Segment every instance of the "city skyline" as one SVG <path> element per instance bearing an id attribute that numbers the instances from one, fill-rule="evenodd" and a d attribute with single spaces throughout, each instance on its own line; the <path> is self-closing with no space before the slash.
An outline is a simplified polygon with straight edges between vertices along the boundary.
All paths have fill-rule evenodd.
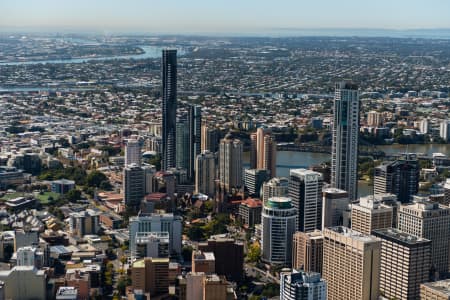
<path id="1" fill-rule="evenodd" d="M 183 34 L 200 34 L 204 33 L 217 34 L 275 34 L 283 35 L 304 30 L 309 31 L 312 36 L 315 29 L 353 29 L 357 35 L 359 30 L 376 29 L 388 30 L 450 29 L 450 19 L 446 16 L 450 8 L 450 3 L 435 0 L 425 2 L 417 0 L 411 1 L 404 0 L 393 2 L 385 0 L 367 3 L 354 0 L 339 2 L 325 0 L 307 3 L 288 0 L 276 4 L 270 1 L 223 1 L 212 3 L 200 0 L 186 2 L 174 1 L 167 3 L 150 2 L 137 0 L 131 4 L 118 1 L 107 1 L 103 0 L 92 2 L 83 0 L 70 3 L 51 0 L 38 1 L 21 0 L 17 1 L 3 1 L 0 5 L 0 10 L 4 12 L 0 25 L 0 31 L 11 31 L 31 29 L 35 31 L 99 31 L 107 34 L 111 32 L 137 32 Z M 170 22 L 165 17 L 169 11 L 175 22 Z"/>

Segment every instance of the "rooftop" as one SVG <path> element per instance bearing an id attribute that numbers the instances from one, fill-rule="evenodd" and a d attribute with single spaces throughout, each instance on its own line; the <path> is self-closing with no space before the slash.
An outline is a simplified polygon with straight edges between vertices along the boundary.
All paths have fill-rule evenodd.
<path id="1" fill-rule="evenodd" d="M 427 287 L 446 295 L 446 296 L 450 296 L 450 279 L 445 279 L 447 280 L 442 280 L 434 282 L 424 283 L 422 284 L 426 286 L 428 286 Z"/>
<path id="2" fill-rule="evenodd" d="M 383 229 L 378 229 L 373 231 L 374 235 L 379 237 L 381 238 L 388 239 L 392 241 L 402 243 L 406 245 L 415 245 L 420 244 L 431 243 L 431 241 L 426 239 L 422 238 L 406 233 L 395 228 L 387 228 Z"/>
<path id="3" fill-rule="evenodd" d="M 282 209 L 289 209 L 293 207 L 291 201 L 291 199 L 287 197 L 271 197 L 273 198 L 269 198 L 267 202 L 266 201 L 265 206 L 269 208 Z"/>

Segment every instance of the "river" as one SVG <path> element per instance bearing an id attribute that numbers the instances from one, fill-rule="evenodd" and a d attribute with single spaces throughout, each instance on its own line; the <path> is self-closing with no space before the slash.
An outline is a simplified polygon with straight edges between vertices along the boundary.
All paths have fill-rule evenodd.
<path id="1" fill-rule="evenodd" d="M 284 177 L 289 177 L 289 170 L 295 168 L 307 168 L 312 165 L 323 163 L 331 160 L 330 154 L 320 153 L 304 152 L 282 151 L 278 151 L 277 156 L 277 176 Z M 426 145 L 388 145 L 378 146 L 377 148 L 383 151 L 387 154 L 395 154 L 407 152 L 424 153 L 431 156 L 434 153 L 439 152 L 450 156 L 450 144 L 430 144 Z M 365 196 L 371 194 L 373 187 L 368 185 L 367 181 L 360 181 L 358 185 L 358 192 L 359 196 Z M 249 151 L 244 154 L 244 167 L 249 168 Z"/>
<path id="2" fill-rule="evenodd" d="M 137 59 L 156 58 L 161 57 L 161 51 L 166 47 L 152 46 L 138 46 L 145 52 L 141 54 L 121 55 L 102 57 L 76 58 L 49 60 L 26 61 L 12 62 L 0 62 L 0 66 L 5 65 L 23 65 L 46 64 L 61 64 L 70 63 L 74 64 L 83 63 L 91 61 L 102 61 L 124 59 Z M 187 51 L 183 48 L 178 48 L 178 55 L 184 55 Z"/>

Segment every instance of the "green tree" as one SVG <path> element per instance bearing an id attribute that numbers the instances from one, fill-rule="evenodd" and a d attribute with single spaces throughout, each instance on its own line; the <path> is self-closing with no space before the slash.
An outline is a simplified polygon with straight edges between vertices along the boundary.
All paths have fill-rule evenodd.
<path id="1" fill-rule="evenodd" d="M 80 190 L 76 189 L 72 189 L 63 196 L 67 201 L 74 203 L 81 199 L 81 195 L 82 195 Z"/>
<path id="2" fill-rule="evenodd" d="M 261 254 L 261 249 L 259 243 L 255 242 L 249 246 L 247 254 L 247 261 L 252 262 L 257 262 L 260 260 Z"/>
<path id="3" fill-rule="evenodd" d="M 89 173 L 86 178 L 86 185 L 89 187 L 99 187 L 103 184 L 104 186 L 106 181 L 109 185 L 109 183 L 108 179 L 105 174 L 99 171 L 93 171 Z"/>

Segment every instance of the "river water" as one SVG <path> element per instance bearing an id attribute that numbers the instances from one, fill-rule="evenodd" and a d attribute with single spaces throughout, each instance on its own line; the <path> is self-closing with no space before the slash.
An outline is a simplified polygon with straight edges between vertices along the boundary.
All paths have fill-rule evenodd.
<path id="1" fill-rule="evenodd" d="M 297 152 L 289 151 L 277 151 L 277 176 L 284 177 L 289 177 L 289 170 L 295 168 L 307 168 L 312 165 L 323 163 L 331 160 L 330 155 L 325 153 Z M 389 145 L 377 146 L 377 149 L 384 151 L 387 155 L 396 154 L 407 152 L 424 153 L 431 156 L 434 153 L 439 152 L 450 156 L 450 144 L 429 144 L 427 145 Z M 364 181 L 360 181 L 358 186 L 359 188 L 358 192 L 359 196 L 371 195 L 373 187 L 368 185 L 368 183 Z M 249 168 L 249 154 L 247 151 L 244 155 L 244 167 Z"/>
<path id="2" fill-rule="evenodd" d="M 161 51 L 166 47 L 152 46 L 138 46 L 145 52 L 141 54 L 125 55 L 121 55 L 105 57 L 79 58 L 62 59 L 50 60 L 26 61 L 12 62 L 0 62 L 0 66 L 3 65 L 22 65 L 45 64 L 47 63 L 52 64 L 60 64 L 71 63 L 75 64 L 88 62 L 91 61 L 102 61 L 124 59 L 136 59 L 157 58 L 162 56 Z M 182 55 L 186 53 L 186 50 L 182 48 L 178 48 L 178 55 Z"/>

